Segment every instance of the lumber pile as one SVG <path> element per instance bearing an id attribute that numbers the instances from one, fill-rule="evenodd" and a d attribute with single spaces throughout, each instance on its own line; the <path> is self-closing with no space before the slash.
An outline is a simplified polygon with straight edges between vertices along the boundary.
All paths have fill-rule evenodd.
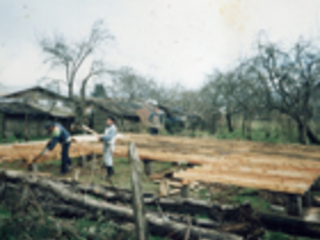
<path id="1" fill-rule="evenodd" d="M 280 170 L 271 166 L 265 169 L 261 168 L 257 168 L 257 166 L 243 165 L 239 162 L 231 162 L 234 164 L 220 164 L 220 163 L 198 167 L 197 167 L 180 172 L 174 173 L 174 177 L 182 179 L 183 184 L 188 184 L 194 181 L 200 181 L 210 183 L 220 183 L 250 188 L 270 190 L 270 191 L 287 193 L 303 195 L 311 186 L 318 177 L 319 173 L 315 172 L 313 173 L 303 169 L 294 171 Z"/>
<path id="2" fill-rule="evenodd" d="M 127 134 L 118 138 L 114 154 L 117 157 L 127 157 L 128 153 L 128 143 L 132 141 L 138 146 L 139 157 L 143 160 L 150 160 L 166 162 L 182 162 L 205 166 L 175 174 L 174 176 L 181 179 L 185 183 L 189 183 L 195 180 L 215 183 L 230 184 L 245 187 L 263 189 L 279 192 L 295 194 L 304 194 L 320 176 L 320 151 L 318 147 L 310 146 L 271 144 L 252 142 L 219 140 L 213 139 L 197 139 L 182 137 L 154 136 L 139 134 Z M 19 159 L 25 160 L 28 164 L 40 152 L 45 145 L 45 141 L 41 142 L 35 142 L 0 146 L 0 161 L 11 161 Z M 70 156 L 74 158 L 86 155 L 98 154 L 102 154 L 102 145 L 95 136 L 87 135 L 75 136 L 70 149 Z M 47 161 L 60 158 L 60 146 L 57 146 L 50 156 L 46 157 L 42 157 L 39 161 Z"/>

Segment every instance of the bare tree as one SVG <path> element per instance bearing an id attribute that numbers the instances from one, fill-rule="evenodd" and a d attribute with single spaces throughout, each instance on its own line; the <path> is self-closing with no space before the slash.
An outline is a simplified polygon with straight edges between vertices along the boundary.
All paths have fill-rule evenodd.
<path id="1" fill-rule="evenodd" d="M 59 36 L 52 38 L 45 38 L 40 41 L 40 45 L 42 49 L 48 56 L 45 62 L 51 64 L 51 67 L 62 67 L 65 72 L 65 77 L 59 80 L 67 85 L 69 98 L 74 100 L 74 86 L 79 77 L 79 71 L 83 68 L 86 61 L 91 61 L 89 69 L 86 75 L 79 79 L 80 83 L 80 100 L 75 102 L 76 121 L 80 124 L 83 122 L 83 114 L 85 106 L 86 87 L 90 79 L 108 72 L 105 63 L 101 60 L 95 59 L 94 54 L 106 40 L 112 38 L 108 30 L 102 28 L 103 22 L 99 20 L 94 23 L 91 29 L 89 36 L 81 40 L 80 42 L 71 44 L 67 43 L 63 37 Z"/>
<path id="2" fill-rule="evenodd" d="M 80 42 L 71 44 L 67 43 L 63 36 L 56 36 L 52 38 L 44 38 L 40 40 L 40 45 L 42 49 L 47 55 L 48 57 L 45 61 L 45 63 L 50 63 L 52 68 L 58 67 L 62 67 L 65 72 L 65 77 L 59 80 L 63 82 L 67 85 L 68 89 L 68 96 L 73 99 L 74 93 L 74 85 L 77 78 L 77 75 L 83 66 L 85 61 L 88 61 L 90 56 L 92 56 L 97 49 L 108 39 L 112 38 L 108 31 L 102 28 L 103 22 L 99 20 L 94 23 L 90 32 L 89 36 L 81 40 Z M 104 65 L 102 61 L 96 60 L 92 60 L 90 69 L 88 73 L 82 80 L 82 88 L 86 88 L 85 87 L 87 83 L 92 77 L 100 74 L 105 72 Z"/>
<path id="3" fill-rule="evenodd" d="M 299 141 L 304 144 L 308 143 L 307 138 L 314 143 L 319 143 L 319 140 L 309 127 L 309 122 L 313 115 L 313 111 L 312 100 L 315 94 L 320 76 L 320 57 L 319 50 L 309 42 L 305 42 L 301 40 L 290 49 L 286 51 L 274 44 L 259 44 L 259 55 L 253 59 L 251 63 L 256 72 L 257 79 L 266 85 L 265 91 L 267 103 L 269 107 L 289 116 L 296 121 L 298 127 L 299 137 Z"/>
<path id="4" fill-rule="evenodd" d="M 113 96 L 114 97 L 121 98 L 129 100 L 147 99 L 152 95 L 156 88 L 156 83 L 152 79 L 148 79 L 144 77 L 139 74 L 133 69 L 129 67 L 123 67 L 117 70 L 110 72 L 112 76 L 112 85 L 108 89 Z"/>
<path id="5" fill-rule="evenodd" d="M 238 103 L 234 97 L 233 92 L 236 90 L 238 82 L 235 80 L 234 73 L 230 72 L 225 74 L 219 72 L 215 72 L 214 74 L 208 76 L 208 81 L 203 92 L 208 92 L 211 96 L 212 101 L 209 106 L 212 105 L 210 110 L 216 112 L 222 109 L 224 109 L 228 130 L 229 132 L 233 132 L 234 129 L 232 123 L 232 116 L 238 112 Z"/>

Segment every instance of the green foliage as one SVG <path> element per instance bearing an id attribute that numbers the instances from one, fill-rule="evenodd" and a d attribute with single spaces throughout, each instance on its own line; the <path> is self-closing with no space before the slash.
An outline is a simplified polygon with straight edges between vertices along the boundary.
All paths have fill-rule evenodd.
<path id="1" fill-rule="evenodd" d="M 55 223 L 51 221 L 42 222 L 38 214 L 29 214 L 23 214 L 18 214 L 9 218 L 9 217 L 1 221 L 0 228 L 0 239 L 13 240 L 28 239 L 39 240 L 51 238 L 54 236 L 58 235 L 58 233 L 55 229 Z"/>
<path id="2" fill-rule="evenodd" d="M 107 93 L 103 84 L 99 83 L 101 84 L 96 84 L 92 93 L 91 94 L 92 97 L 101 98 L 107 98 Z"/>
<path id="3" fill-rule="evenodd" d="M 292 131 L 289 136 L 283 132 L 280 132 L 279 129 L 274 128 L 270 127 L 271 128 L 267 131 L 265 126 L 259 125 L 261 124 L 256 123 L 252 128 L 251 140 L 254 141 L 260 142 L 279 143 L 298 143 L 298 140 L 297 136 L 298 134 L 296 130 L 292 130 Z M 242 135 L 242 131 L 240 128 L 236 128 L 233 132 L 229 132 L 227 128 L 226 127 L 222 127 L 216 132 L 215 137 L 219 139 L 226 139 L 245 140 L 249 140 L 247 134 Z"/>
<path id="4" fill-rule="evenodd" d="M 200 199 L 206 199 L 206 197 L 207 191 L 204 189 L 200 189 L 198 193 Z"/>
<path id="5" fill-rule="evenodd" d="M 10 217 L 11 215 L 10 211 L 6 208 L 2 206 L 0 206 L 0 220 L 3 219 Z"/>
<path id="6" fill-rule="evenodd" d="M 313 238 L 301 237 L 291 236 L 280 232 L 276 232 L 266 231 L 263 237 L 262 236 L 262 240 L 317 240 Z"/>
<path id="7" fill-rule="evenodd" d="M 251 205 L 254 210 L 262 211 L 266 212 L 267 211 L 270 209 L 270 203 L 262 198 L 258 196 L 252 195 L 247 196 L 245 195 L 238 195 L 231 197 L 231 199 L 239 203 L 243 203 L 249 201 Z"/>
<path id="8" fill-rule="evenodd" d="M 156 236 L 152 236 L 152 235 L 148 238 L 151 240 L 171 240 L 169 238 L 165 238 Z"/>
<path id="9" fill-rule="evenodd" d="M 3 143 L 18 143 L 25 142 L 24 134 L 17 134 L 15 135 L 11 135 L 6 138 L 0 138 L 0 144 Z M 48 139 L 48 137 L 46 136 L 44 137 L 33 137 L 28 140 L 30 141 L 36 141 Z"/>

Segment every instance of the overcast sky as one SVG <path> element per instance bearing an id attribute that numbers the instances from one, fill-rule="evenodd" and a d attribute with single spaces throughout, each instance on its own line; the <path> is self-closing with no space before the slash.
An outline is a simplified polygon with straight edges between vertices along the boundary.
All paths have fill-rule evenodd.
<path id="1" fill-rule="evenodd" d="M 49 66 L 43 63 L 45 56 L 41 51 L 37 39 L 59 33 L 63 34 L 69 41 L 77 41 L 88 33 L 94 21 L 101 18 L 115 38 L 114 42 L 109 44 L 103 53 L 105 61 L 109 62 L 112 67 L 130 66 L 146 76 L 151 77 L 165 84 L 175 83 L 179 82 L 187 88 L 198 88 L 205 80 L 205 76 L 212 72 L 214 68 L 225 69 L 231 66 L 240 56 L 244 57 L 248 55 L 259 30 L 266 30 L 271 41 L 294 42 L 300 35 L 310 39 L 318 36 L 320 31 L 319 20 L 320 0 L 49 0 L 0 0 L 0 83 L 7 85 L 34 85 L 39 78 L 46 76 L 64 77 L 62 72 L 49 70 Z"/>

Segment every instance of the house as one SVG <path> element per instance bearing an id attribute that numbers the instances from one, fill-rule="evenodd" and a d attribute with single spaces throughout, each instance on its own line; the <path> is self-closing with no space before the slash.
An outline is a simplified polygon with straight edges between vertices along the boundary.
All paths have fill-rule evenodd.
<path id="1" fill-rule="evenodd" d="M 165 124 L 167 131 L 171 132 L 172 133 L 181 131 L 184 129 L 189 129 L 194 130 L 201 127 L 203 125 L 203 121 L 202 117 L 198 114 L 196 113 L 192 113 L 185 111 L 179 107 L 174 107 L 163 105 L 159 105 L 159 108 L 163 110 L 165 112 L 166 118 L 166 124 Z"/>
<path id="2" fill-rule="evenodd" d="M 119 100 L 107 98 L 108 99 L 94 98 L 88 98 L 86 101 L 86 108 L 85 112 L 87 124 L 91 127 L 98 132 L 103 132 L 106 126 L 106 120 L 108 116 L 114 116 L 116 119 L 116 123 L 119 130 L 120 131 L 124 132 L 128 131 L 133 132 L 139 132 L 141 129 L 141 121 L 139 116 L 136 110 L 141 109 L 141 105 L 131 102 L 127 102 Z"/>
<path id="3" fill-rule="evenodd" d="M 47 134 L 43 126 L 47 120 L 55 120 L 60 122 L 68 128 L 74 120 L 74 114 L 72 108 L 72 104 L 67 97 L 58 94 L 39 86 L 29 88 L 0 96 L 0 138 L 6 138 L 12 136 L 19 138 L 24 138 L 28 139 L 34 137 L 42 137 Z"/>

